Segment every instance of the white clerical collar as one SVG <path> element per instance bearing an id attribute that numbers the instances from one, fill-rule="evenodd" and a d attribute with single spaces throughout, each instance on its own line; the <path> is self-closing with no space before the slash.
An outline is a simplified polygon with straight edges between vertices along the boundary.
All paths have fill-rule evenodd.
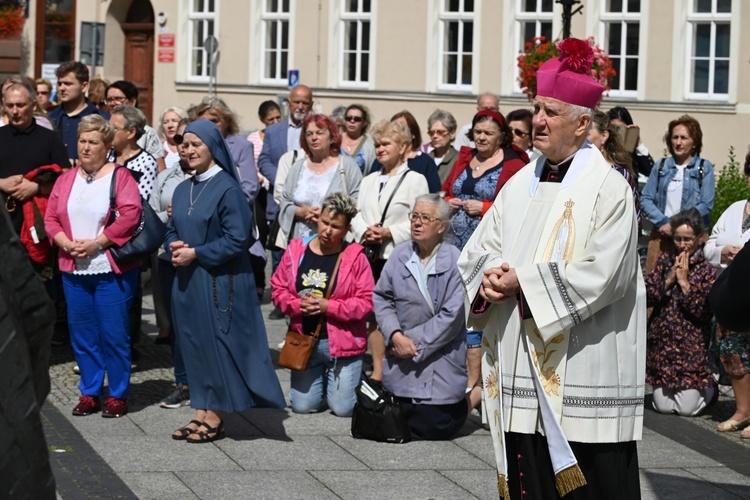
<path id="1" fill-rule="evenodd" d="M 590 141 L 586 140 L 581 148 L 576 152 L 572 162 L 565 176 L 559 186 L 560 190 L 570 187 L 578 178 L 587 164 L 593 151 L 594 147 Z M 533 197 L 539 184 L 546 160 L 543 156 L 537 160 L 534 177 L 531 182 L 529 188 L 529 196 Z"/>
<path id="2" fill-rule="evenodd" d="M 218 174 L 223 169 L 219 165 L 215 165 L 210 168 L 205 172 L 201 174 L 196 174 L 194 177 L 197 182 L 202 182 L 207 180 Z"/>

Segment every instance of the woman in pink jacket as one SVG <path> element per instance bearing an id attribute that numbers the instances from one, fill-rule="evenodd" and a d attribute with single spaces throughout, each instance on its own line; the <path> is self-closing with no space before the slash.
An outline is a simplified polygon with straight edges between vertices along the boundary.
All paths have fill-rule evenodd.
<path id="1" fill-rule="evenodd" d="M 131 357 L 128 312 L 133 300 L 140 264 L 118 265 L 107 248 L 113 245 L 121 246 L 130 239 L 141 218 L 142 206 L 137 182 L 129 171 L 105 160 L 115 134 L 113 126 L 101 116 L 94 114 L 83 118 L 78 128 L 78 151 L 80 166 L 68 171 L 58 179 L 50 195 L 45 220 L 46 233 L 59 249 L 58 258 L 68 310 L 68 320 L 73 351 L 81 373 L 80 388 L 82 396 L 78 405 L 73 410 L 73 415 L 85 416 L 99 411 L 106 372 L 110 396 L 104 404 L 102 417 L 120 417 L 126 413 L 131 369 Z M 110 210 L 110 187 L 115 177 L 115 207 L 120 216 L 110 225 L 106 225 Z"/>
<path id="2" fill-rule="evenodd" d="M 305 371 L 292 371 L 290 400 L 293 412 L 310 413 L 324 410 L 326 406 L 339 416 L 351 416 L 356 399 L 355 389 L 360 379 L 364 354 L 367 347 L 367 333 L 366 320 L 373 313 L 372 296 L 374 281 L 369 263 L 362 251 L 363 247 L 357 243 L 346 244 L 343 239 L 349 230 L 351 220 L 357 212 L 355 200 L 341 192 L 327 196 L 322 205 L 317 235 L 294 240 L 289 244 L 271 281 L 273 303 L 285 314 L 291 317 L 290 329 L 300 334 L 312 335 L 321 323 L 319 340 Z M 340 265 L 332 284 L 331 278 L 340 257 Z"/>

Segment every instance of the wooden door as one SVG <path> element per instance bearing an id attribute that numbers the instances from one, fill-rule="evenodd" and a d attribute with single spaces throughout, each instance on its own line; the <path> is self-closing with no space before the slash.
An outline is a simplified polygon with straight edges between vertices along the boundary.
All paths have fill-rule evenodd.
<path id="1" fill-rule="evenodd" d="M 138 106 L 145 114 L 149 123 L 153 122 L 152 96 L 153 92 L 154 52 L 154 23 L 125 23 L 121 25 L 125 36 L 124 79 L 135 84 L 139 91 Z"/>

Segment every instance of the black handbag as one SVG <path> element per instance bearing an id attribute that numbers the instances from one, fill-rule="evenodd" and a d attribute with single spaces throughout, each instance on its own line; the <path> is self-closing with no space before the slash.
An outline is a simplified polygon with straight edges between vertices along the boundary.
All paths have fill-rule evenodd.
<path id="1" fill-rule="evenodd" d="M 355 391 L 357 400 L 353 412 L 351 428 L 351 434 L 352 438 L 392 443 L 408 443 L 411 439 L 411 433 L 408 423 L 399 403 L 393 394 L 370 385 L 367 380 L 362 380 Z"/>
<path id="2" fill-rule="evenodd" d="M 364 247 L 364 253 L 371 265 L 380 259 L 380 252 L 383 244 L 369 244 L 365 242 L 363 237 L 361 243 Z M 382 227 L 386 217 L 388 209 L 394 196 L 405 178 L 409 171 L 408 169 L 398 181 L 386 203 L 380 220 L 377 226 Z"/>
<path id="3" fill-rule="evenodd" d="M 163 244 L 167 228 L 145 199 L 141 198 L 142 206 L 141 219 L 129 241 L 120 246 L 113 245 L 108 248 L 114 260 L 119 264 L 128 264 L 146 259 Z M 109 226 L 120 216 L 116 208 L 116 181 L 117 169 L 126 167 L 119 166 L 113 171 L 110 189 L 110 212 L 104 227 Z"/>

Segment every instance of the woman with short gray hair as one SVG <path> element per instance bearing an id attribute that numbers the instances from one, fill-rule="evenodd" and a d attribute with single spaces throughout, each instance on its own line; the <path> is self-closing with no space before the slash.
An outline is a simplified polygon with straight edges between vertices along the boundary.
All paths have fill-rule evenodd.
<path id="1" fill-rule="evenodd" d="M 132 106 L 126 105 L 119 105 L 112 110 L 110 121 L 115 132 L 112 144 L 113 152 L 110 153 L 110 160 L 128 168 L 138 182 L 139 191 L 142 197 L 147 200 L 154 188 L 158 171 L 158 165 L 156 160 L 153 156 L 138 145 L 137 141 L 145 133 L 146 118 L 142 111 Z"/>
<path id="2" fill-rule="evenodd" d="M 375 314 L 387 347 L 383 368 L 382 384 L 385 389 L 393 393 L 399 401 L 410 428 L 412 440 L 449 440 L 463 425 L 467 419 L 469 407 L 466 396 L 467 375 L 466 362 L 466 331 L 461 277 L 456 265 L 460 252 L 453 244 L 442 241 L 448 229 L 451 211 L 449 204 L 437 194 L 426 194 L 417 197 L 409 217 L 411 224 L 411 240 L 397 246 L 386 263 L 373 295 Z"/>
<path id="3" fill-rule="evenodd" d="M 458 155 L 453 145 L 456 135 L 457 123 L 453 115 L 448 111 L 437 109 L 432 113 L 428 119 L 428 134 L 430 141 L 431 150 L 428 154 L 434 160 L 440 179 L 443 184 L 452 170 Z"/>

